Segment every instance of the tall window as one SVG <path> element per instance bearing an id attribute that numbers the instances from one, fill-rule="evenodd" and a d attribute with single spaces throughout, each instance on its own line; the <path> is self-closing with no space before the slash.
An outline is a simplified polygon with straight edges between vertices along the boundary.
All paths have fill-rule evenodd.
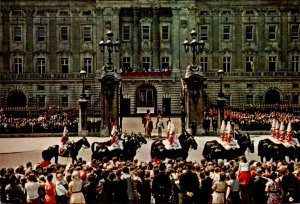
<path id="1" fill-rule="evenodd" d="M 22 39 L 22 28 L 18 26 L 16 26 L 15 28 L 14 26 L 13 37 L 14 41 L 20 42 Z"/>
<path id="2" fill-rule="evenodd" d="M 230 72 L 231 66 L 231 58 L 229 57 L 223 57 L 223 68 L 224 72 Z"/>
<path id="3" fill-rule="evenodd" d="M 123 70 L 127 71 L 126 70 L 128 71 L 131 67 L 131 58 L 129 57 L 123 57 Z"/>
<path id="4" fill-rule="evenodd" d="M 86 72 L 87 73 L 92 73 L 92 58 L 85 58 L 83 59 L 84 61 L 84 69 Z"/>
<path id="5" fill-rule="evenodd" d="M 88 42 L 92 40 L 92 28 L 90 27 L 84 27 L 83 30 L 83 40 L 86 42 Z"/>
<path id="6" fill-rule="evenodd" d="M 253 26 L 246 26 L 245 29 L 246 30 L 245 35 L 246 33 L 245 39 L 248 40 L 253 40 Z"/>
<path id="7" fill-rule="evenodd" d="M 299 70 L 299 56 L 292 56 L 292 69 L 294 72 L 298 72 Z"/>
<path id="8" fill-rule="evenodd" d="M 38 99 L 38 106 L 41 107 L 45 107 L 46 103 L 45 104 L 46 99 L 45 101 L 45 96 L 39 96 Z"/>
<path id="9" fill-rule="evenodd" d="M 61 58 L 61 72 L 64 73 L 69 73 L 69 59 L 67 58 Z"/>
<path id="10" fill-rule="evenodd" d="M 298 104 L 299 102 L 299 95 L 293 95 L 292 98 L 292 104 Z"/>
<path id="11" fill-rule="evenodd" d="M 148 71 L 150 67 L 150 57 L 143 57 L 142 62 L 143 67 L 145 71 Z"/>
<path id="12" fill-rule="evenodd" d="M 68 106 L 68 96 L 62 96 L 61 99 L 61 106 L 66 107 Z"/>
<path id="13" fill-rule="evenodd" d="M 253 104 L 253 95 L 247 95 L 246 98 L 246 103 L 249 104 Z"/>
<path id="14" fill-rule="evenodd" d="M 200 60 L 200 64 L 203 72 L 207 72 L 208 68 L 208 57 L 201 57 Z"/>
<path id="15" fill-rule="evenodd" d="M 169 61 L 169 57 L 162 57 L 161 68 L 164 69 L 169 69 L 170 68 Z"/>
<path id="16" fill-rule="evenodd" d="M 142 26 L 142 39 L 145 40 L 150 40 L 150 27 L 148 26 Z"/>
<path id="17" fill-rule="evenodd" d="M 61 27 L 60 31 L 61 41 L 68 41 L 69 37 L 69 28 L 67 27 Z"/>
<path id="18" fill-rule="evenodd" d="M 276 56 L 269 56 L 269 71 L 271 72 L 275 72 L 276 70 Z"/>
<path id="19" fill-rule="evenodd" d="M 155 103 L 154 95 L 154 91 L 153 88 L 145 86 L 143 87 L 139 87 L 137 90 L 137 107 L 154 107 Z"/>
<path id="20" fill-rule="evenodd" d="M 298 40 L 299 38 L 299 25 L 292 25 L 291 28 L 291 40 Z"/>
<path id="21" fill-rule="evenodd" d="M 22 58 L 14 58 L 14 68 L 15 74 L 22 74 L 23 70 L 23 65 Z"/>
<path id="22" fill-rule="evenodd" d="M 200 39 L 203 40 L 208 40 L 208 27 L 206 26 L 201 26 L 200 31 Z"/>
<path id="23" fill-rule="evenodd" d="M 126 25 L 127 26 L 123 26 L 123 41 L 130 41 L 130 26 Z"/>
<path id="24" fill-rule="evenodd" d="M 44 58 L 37 58 L 37 71 L 39 74 L 43 74 L 46 73 L 46 59 Z"/>
<path id="25" fill-rule="evenodd" d="M 42 42 L 45 41 L 46 37 L 46 34 L 45 27 L 37 27 L 37 40 L 38 42 Z"/>
<path id="26" fill-rule="evenodd" d="M 230 26 L 223 26 L 223 40 L 230 40 Z"/>
<path id="27" fill-rule="evenodd" d="M 253 72 L 254 71 L 253 68 L 253 58 L 251 55 L 250 57 L 246 57 L 246 72 Z"/>
<path id="28" fill-rule="evenodd" d="M 269 25 L 268 32 L 268 36 L 269 40 L 276 40 L 276 26 L 274 25 Z"/>
<path id="29" fill-rule="evenodd" d="M 169 26 L 162 26 L 161 31 L 162 31 L 161 36 L 162 40 L 168 40 L 169 38 Z"/>

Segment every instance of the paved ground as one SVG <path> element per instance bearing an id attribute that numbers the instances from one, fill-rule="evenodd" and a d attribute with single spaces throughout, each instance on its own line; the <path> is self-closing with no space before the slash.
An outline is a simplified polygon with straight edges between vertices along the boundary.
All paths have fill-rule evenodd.
<path id="1" fill-rule="evenodd" d="M 45 137 L 29 138 L 23 137 L 25 138 L 0 138 L 0 166 L 15 167 L 21 164 L 25 164 L 28 160 L 34 163 L 42 162 L 41 154 L 42 150 L 47 149 L 50 145 L 54 145 L 59 143 L 61 137 Z M 217 138 L 215 137 L 195 137 L 198 144 L 198 149 L 190 151 L 188 159 L 194 161 L 199 161 L 203 158 L 202 153 L 205 142 L 212 140 Z M 144 132 L 141 122 L 140 118 L 128 118 L 123 120 L 123 130 L 126 130 L 128 132 Z M 148 143 L 140 148 L 136 156 L 137 159 L 145 161 L 150 161 L 150 147 L 154 139 L 148 139 Z M 268 136 L 252 136 L 255 144 L 255 151 L 253 154 L 245 152 L 248 159 L 254 159 L 258 160 L 257 153 L 257 147 L 258 141 L 267 137 Z M 79 157 L 89 161 L 91 157 L 91 149 L 82 149 L 79 154 Z M 89 137 L 88 140 L 90 143 L 97 141 L 105 141 L 109 139 L 108 137 Z M 178 133 L 180 130 L 180 122 L 179 118 L 175 118 L 171 120 L 175 123 Z M 59 163 L 66 163 L 71 161 L 64 158 L 59 158 Z M 76 141 L 81 138 L 77 137 L 72 137 L 73 140 Z M 162 134 L 165 135 L 166 128 Z M 154 134 L 157 134 L 156 130 L 154 130 Z M 166 124 L 166 118 L 165 121 Z"/>

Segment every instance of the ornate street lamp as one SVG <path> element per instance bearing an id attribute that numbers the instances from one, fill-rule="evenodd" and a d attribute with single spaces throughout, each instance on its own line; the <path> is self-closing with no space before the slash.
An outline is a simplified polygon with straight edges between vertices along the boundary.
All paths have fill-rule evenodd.
<path id="1" fill-rule="evenodd" d="M 85 98 L 86 96 L 85 91 L 85 87 L 84 83 L 86 78 L 86 74 L 87 74 L 85 70 L 81 70 L 80 73 L 80 74 L 82 81 L 82 92 L 81 97 Z"/>
<path id="2" fill-rule="evenodd" d="M 106 46 L 108 53 L 108 59 L 107 68 L 106 66 L 107 71 L 113 71 L 113 69 L 112 56 L 111 56 L 113 51 L 118 52 L 120 48 L 120 44 L 118 40 L 118 38 L 114 43 L 112 40 L 114 34 L 113 33 L 110 29 L 106 34 L 108 39 L 107 39 L 105 43 L 103 38 L 99 43 L 100 49 L 103 54 Z"/>
<path id="3" fill-rule="evenodd" d="M 204 49 L 205 42 L 203 40 L 197 41 L 196 36 L 197 38 L 197 33 L 195 29 L 194 27 L 190 34 L 192 38 L 193 39 L 189 42 L 187 38 L 186 39 L 183 43 L 184 48 L 186 52 L 189 52 L 189 49 L 190 47 L 193 55 L 192 61 L 192 65 L 195 65 L 196 63 L 196 52 L 202 52 Z"/>

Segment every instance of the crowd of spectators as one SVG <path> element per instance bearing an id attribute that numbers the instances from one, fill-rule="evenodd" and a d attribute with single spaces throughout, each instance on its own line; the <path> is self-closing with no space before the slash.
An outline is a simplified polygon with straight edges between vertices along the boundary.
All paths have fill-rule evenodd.
<path id="1" fill-rule="evenodd" d="M 68 203 L 113 203 L 226 203 L 274 203 L 299 202 L 300 176 L 300 163 L 280 161 L 276 162 L 261 162 L 253 161 L 249 162 L 243 157 L 238 160 L 225 161 L 221 160 L 215 163 L 209 162 L 203 159 L 199 162 L 189 162 L 177 160 L 153 161 L 145 162 L 136 160 L 130 161 L 122 161 L 115 158 L 109 160 L 105 158 L 101 162 L 93 160 L 88 162 L 80 158 L 75 164 L 61 165 L 54 165 L 46 161 L 33 165 L 29 161 L 24 168 L 22 164 L 16 168 L 1 168 L 0 173 L 1 203 Z M 249 179 L 243 175 L 249 175 Z"/>

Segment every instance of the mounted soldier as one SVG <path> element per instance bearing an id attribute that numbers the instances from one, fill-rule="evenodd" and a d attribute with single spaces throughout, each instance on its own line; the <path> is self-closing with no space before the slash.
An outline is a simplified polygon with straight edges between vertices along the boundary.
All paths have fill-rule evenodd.
<path id="1" fill-rule="evenodd" d="M 221 141 L 226 141 L 225 128 L 225 122 L 223 119 L 220 129 L 220 137 Z"/>
<path id="2" fill-rule="evenodd" d="M 66 151 L 69 151 L 71 144 L 72 146 L 72 142 L 69 138 L 68 135 L 68 131 L 66 126 L 64 126 L 63 135 L 61 138 L 59 149 L 59 155 L 64 155 Z"/>
<path id="3" fill-rule="evenodd" d="M 280 141 L 283 142 L 285 141 L 286 134 L 285 129 L 284 122 L 281 122 L 280 129 Z"/>
<path id="4" fill-rule="evenodd" d="M 287 132 L 287 142 L 290 143 L 291 143 L 293 136 L 291 122 L 288 123 Z"/>
<path id="5" fill-rule="evenodd" d="M 170 127 L 168 128 L 170 128 L 169 132 L 169 136 L 165 141 L 167 142 L 164 142 L 165 144 L 166 149 L 180 149 L 182 148 L 180 143 L 178 139 L 175 134 L 175 127 L 174 123 L 170 122 L 172 123 L 169 123 Z"/>
<path id="6" fill-rule="evenodd" d="M 117 125 L 115 125 L 112 127 L 111 136 L 111 144 L 108 148 L 108 150 L 113 151 L 111 150 L 119 149 L 123 150 L 124 146 L 123 148 L 123 143 L 122 139 L 119 138 L 119 133 L 117 129 Z"/>

